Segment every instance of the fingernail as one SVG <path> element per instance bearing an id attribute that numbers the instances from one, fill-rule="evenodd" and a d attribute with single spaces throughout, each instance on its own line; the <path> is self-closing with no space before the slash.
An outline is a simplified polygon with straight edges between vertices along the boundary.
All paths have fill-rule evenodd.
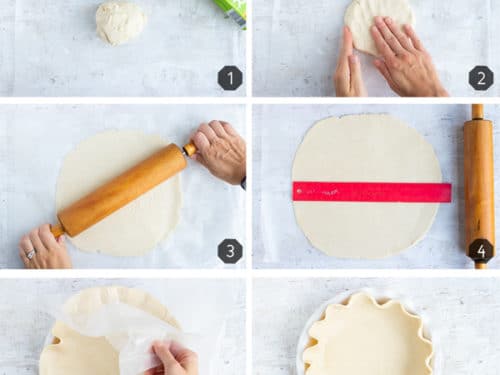
<path id="1" fill-rule="evenodd" d="M 357 55 L 351 55 L 348 57 L 350 62 L 353 64 L 354 64 L 358 63 L 358 59 L 359 60 Z"/>
<path id="2" fill-rule="evenodd" d="M 392 19 L 390 17 L 386 17 L 385 20 L 388 24 L 391 24 L 392 23 Z"/>
<path id="3" fill-rule="evenodd" d="M 377 24 L 383 23 L 382 17 L 380 16 L 376 16 L 375 19 L 375 23 L 379 23 Z"/>

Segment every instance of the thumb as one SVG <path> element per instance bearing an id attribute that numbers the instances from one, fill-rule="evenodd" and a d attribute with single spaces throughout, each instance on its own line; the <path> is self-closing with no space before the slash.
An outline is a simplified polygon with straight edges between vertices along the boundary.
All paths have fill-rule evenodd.
<path id="1" fill-rule="evenodd" d="M 170 351 L 170 344 L 163 342 L 155 342 L 153 345 L 153 349 L 155 353 L 160 359 L 164 366 L 165 373 L 168 374 L 170 369 L 171 371 L 173 367 L 175 367 L 179 365 L 177 361 Z"/>
<path id="2" fill-rule="evenodd" d="M 62 235 L 61 236 L 57 238 L 57 243 L 60 245 L 64 245 L 65 243 L 65 237 L 66 236 Z"/>
<path id="3" fill-rule="evenodd" d="M 351 88 L 356 90 L 358 92 L 363 86 L 364 85 L 362 75 L 361 65 L 359 59 L 360 58 L 356 55 L 353 54 L 349 56 L 349 64 L 351 76 Z"/>
<path id="4" fill-rule="evenodd" d="M 191 158 L 205 167 L 208 168 L 208 165 L 205 159 L 201 153 L 196 153 L 192 155 Z"/>

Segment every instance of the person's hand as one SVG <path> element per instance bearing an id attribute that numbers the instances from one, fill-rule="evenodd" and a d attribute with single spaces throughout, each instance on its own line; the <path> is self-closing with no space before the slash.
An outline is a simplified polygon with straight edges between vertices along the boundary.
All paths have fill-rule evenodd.
<path id="1" fill-rule="evenodd" d="M 354 54 L 354 49 L 352 33 L 348 27 L 344 25 L 342 44 L 334 77 L 334 84 L 337 97 L 363 97 L 368 95 L 363 81 L 359 57 Z"/>
<path id="2" fill-rule="evenodd" d="M 211 121 L 209 124 L 203 123 L 192 137 L 192 141 L 199 150 L 191 157 L 203 165 L 216 177 L 234 185 L 240 184 L 246 176 L 246 146 L 245 142 L 238 134 L 229 123 L 222 121 Z"/>
<path id="3" fill-rule="evenodd" d="M 162 362 L 162 366 L 146 371 L 144 375 L 198 375 L 198 357 L 196 353 L 183 347 L 179 344 L 175 342 L 155 342 L 153 345 L 153 350 L 154 352 Z"/>
<path id="4" fill-rule="evenodd" d="M 389 17 L 375 17 L 375 24 L 371 29 L 371 33 L 381 57 L 374 61 L 375 66 L 385 78 L 392 90 L 401 96 L 426 97 L 433 97 L 448 96 L 448 94 L 441 84 L 430 55 L 425 49 L 412 27 L 408 25 L 403 25 L 404 33 L 396 22 Z"/>
<path id="5" fill-rule="evenodd" d="M 68 269 L 72 268 L 72 263 L 66 248 L 64 235 L 56 239 L 51 232 L 49 223 L 38 228 L 36 228 L 22 238 L 19 244 L 19 255 L 24 264 L 25 268 L 32 269 Z"/>

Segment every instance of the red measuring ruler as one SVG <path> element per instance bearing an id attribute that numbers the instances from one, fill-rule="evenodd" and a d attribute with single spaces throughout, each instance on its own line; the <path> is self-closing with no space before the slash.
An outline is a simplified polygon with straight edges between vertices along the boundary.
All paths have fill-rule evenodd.
<path id="1" fill-rule="evenodd" d="M 295 181 L 293 184 L 293 201 L 357 202 L 387 202 L 410 203 L 450 203 L 452 199 L 451 184 L 447 183 L 392 183 L 370 182 L 323 182 Z"/>

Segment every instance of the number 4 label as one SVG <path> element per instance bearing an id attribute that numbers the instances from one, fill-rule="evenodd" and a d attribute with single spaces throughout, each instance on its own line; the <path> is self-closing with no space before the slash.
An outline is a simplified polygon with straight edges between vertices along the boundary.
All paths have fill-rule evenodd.
<path id="1" fill-rule="evenodd" d="M 469 256 L 473 259 L 481 261 L 487 261 L 494 257 L 494 246 L 486 239 L 476 239 L 470 244 L 469 249 Z"/>
<path id="2" fill-rule="evenodd" d="M 477 252 L 483 259 L 486 257 L 486 249 L 485 249 L 483 244 L 482 243 Z"/>

